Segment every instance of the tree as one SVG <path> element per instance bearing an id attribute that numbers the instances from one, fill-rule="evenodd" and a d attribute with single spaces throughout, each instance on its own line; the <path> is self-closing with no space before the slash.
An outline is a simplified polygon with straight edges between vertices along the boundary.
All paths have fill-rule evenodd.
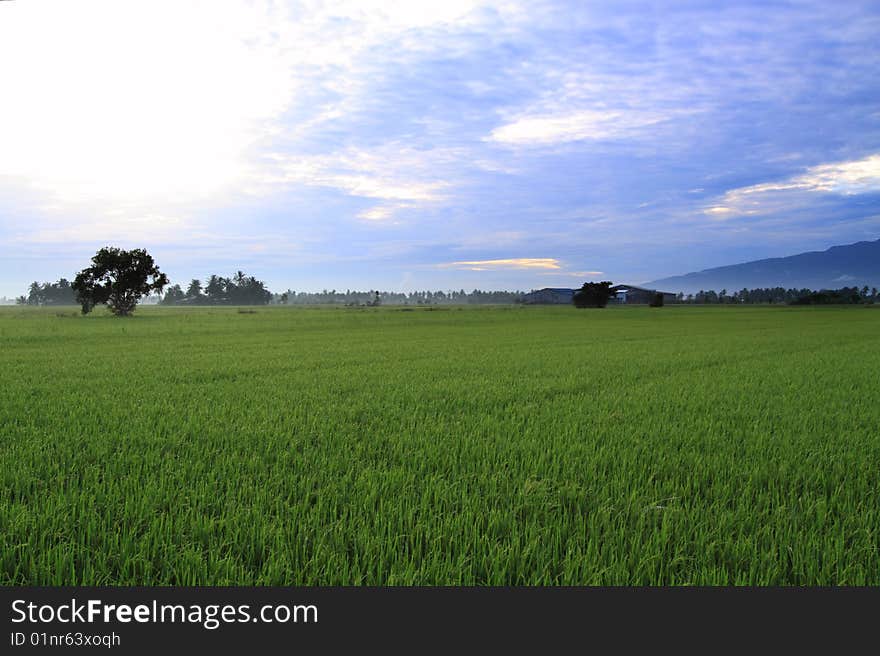
<path id="1" fill-rule="evenodd" d="M 83 314 L 90 312 L 95 305 L 105 303 L 116 316 L 128 316 L 133 312 L 141 297 L 153 291 L 160 292 L 169 282 L 167 276 L 159 270 L 151 256 L 143 249 L 136 249 L 128 251 L 113 247 L 107 247 L 99 250 L 92 260 L 92 266 L 82 270 L 77 275 L 72 285 L 77 301 L 81 304 Z"/>
<path id="2" fill-rule="evenodd" d="M 238 271 L 232 279 L 225 281 L 225 298 L 228 303 L 235 305 L 263 305 L 268 304 L 272 297 L 271 292 L 265 288 L 265 284 L 254 277 L 246 275 L 243 271 Z"/>
<path id="3" fill-rule="evenodd" d="M 26 298 L 26 304 L 39 306 L 48 305 L 70 305 L 76 302 L 74 293 L 68 280 L 61 278 L 58 282 L 54 283 L 45 282 L 42 285 L 35 281 L 30 285 L 28 295 Z"/>
<path id="4" fill-rule="evenodd" d="M 586 308 L 591 307 L 600 308 L 605 307 L 610 299 L 615 295 L 611 288 L 613 283 L 609 280 L 596 283 L 592 282 L 585 282 L 581 289 L 576 292 L 573 296 L 573 303 L 578 308 Z"/>
<path id="5" fill-rule="evenodd" d="M 225 302 L 225 288 L 226 284 L 225 279 L 221 278 L 216 275 L 211 275 L 204 291 L 208 299 L 208 304 L 219 304 Z"/>
<path id="6" fill-rule="evenodd" d="M 195 279 L 190 282 L 186 292 L 177 285 L 169 287 L 162 302 L 167 305 L 182 304 L 241 305 L 264 305 L 270 303 L 276 297 L 265 287 L 265 283 L 239 270 L 231 279 L 215 275 L 211 275 L 203 288 L 199 280 Z M 278 297 L 283 304 L 293 300 L 294 293 L 289 289 L 286 294 Z"/>
<path id="7" fill-rule="evenodd" d="M 43 301 L 43 295 L 41 287 L 38 282 L 35 281 L 29 286 L 28 299 L 27 303 L 30 305 L 41 305 Z"/>
<path id="8" fill-rule="evenodd" d="M 178 283 L 169 287 L 160 303 L 163 305 L 173 305 L 183 301 L 186 297 L 186 295 Z"/>
<path id="9" fill-rule="evenodd" d="M 196 302 L 203 300 L 202 287 L 201 282 L 197 279 L 192 279 L 187 290 L 185 294 L 186 298 Z"/>

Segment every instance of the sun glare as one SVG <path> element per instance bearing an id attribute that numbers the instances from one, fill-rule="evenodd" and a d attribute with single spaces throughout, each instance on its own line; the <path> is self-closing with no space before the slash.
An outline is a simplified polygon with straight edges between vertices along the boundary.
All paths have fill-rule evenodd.
<path id="1" fill-rule="evenodd" d="M 261 38 L 260 15 L 231 2 L 138 4 L 100 1 L 83 3 L 46 2 L 18 3 L 4 8 L 0 32 L 0 81 L 5 97 L 0 109 L 0 175 L 10 176 L 70 202 L 120 198 L 137 201 L 172 195 L 199 196 L 214 193 L 243 176 L 247 167 L 246 152 L 264 136 L 269 121 L 283 110 L 290 94 L 289 78 L 272 57 L 271 41 Z"/>

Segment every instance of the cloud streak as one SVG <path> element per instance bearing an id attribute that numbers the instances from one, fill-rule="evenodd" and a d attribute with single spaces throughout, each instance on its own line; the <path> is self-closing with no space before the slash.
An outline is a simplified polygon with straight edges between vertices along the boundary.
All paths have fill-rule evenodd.
<path id="1" fill-rule="evenodd" d="M 453 268 L 474 271 L 483 271 L 513 269 L 518 270 L 558 270 L 561 268 L 559 260 L 552 258 L 507 258 L 502 259 L 460 261 L 438 265 L 441 268 Z"/>
<path id="2" fill-rule="evenodd" d="M 775 182 L 761 183 L 729 190 L 716 203 L 704 210 L 705 214 L 718 219 L 726 219 L 741 215 L 759 214 L 802 205 L 810 203 L 812 194 L 833 194 L 844 196 L 880 193 L 880 154 L 873 154 L 861 159 L 810 166 L 804 173 Z"/>
<path id="3" fill-rule="evenodd" d="M 549 145 L 574 141 L 589 140 L 618 139 L 637 136 L 640 130 L 671 119 L 683 112 L 660 113 L 634 110 L 587 110 L 567 114 L 543 116 L 526 116 L 492 130 L 488 140 L 510 145 Z"/>

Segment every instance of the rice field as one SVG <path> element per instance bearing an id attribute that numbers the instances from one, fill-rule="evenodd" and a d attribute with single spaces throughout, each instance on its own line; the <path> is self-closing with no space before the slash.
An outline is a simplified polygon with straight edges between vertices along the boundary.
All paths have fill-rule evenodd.
<path id="1" fill-rule="evenodd" d="M 98 313 L 82 318 L 75 308 L 0 308 L 0 585 L 730 585 L 878 585 L 880 572 L 880 307 L 681 307 L 584 310 L 562 307 L 307 309 L 141 308 L 129 320 Z"/>

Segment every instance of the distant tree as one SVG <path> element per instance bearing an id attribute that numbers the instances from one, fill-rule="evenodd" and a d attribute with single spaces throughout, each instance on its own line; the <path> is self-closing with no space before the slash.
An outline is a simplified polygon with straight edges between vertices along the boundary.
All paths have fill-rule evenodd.
<path id="1" fill-rule="evenodd" d="M 186 292 L 181 291 L 179 296 L 176 289 L 170 288 L 162 303 L 171 304 L 184 302 L 189 303 L 219 305 L 261 305 L 270 303 L 275 297 L 284 303 L 289 302 L 292 292 L 288 291 L 287 299 L 282 299 L 282 295 L 276 297 L 265 287 L 265 283 L 238 270 L 233 277 L 227 278 L 215 275 L 211 275 L 206 285 L 202 288 L 200 281 L 195 279 L 191 281 Z"/>
<path id="2" fill-rule="evenodd" d="M 611 281 L 596 282 L 585 282 L 581 289 L 576 292 L 573 296 L 573 303 L 578 308 L 600 308 L 605 307 L 614 294 L 611 288 L 613 284 Z"/>
<path id="3" fill-rule="evenodd" d="M 828 290 L 821 290 L 817 292 L 812 292 L 805 290 L 807 293 L 788 301 L 791 305 L 815 305 L 838 304 L 858 304 L 863 302 L 863 299 L 858 288 L 854 287 L 845 287 L 840 289 Z"/>
<path id="4" fill-rule="evenodd" d="M 185 294 L 186 298 L 192 301 L 198 302 L 204 299 L 202 292 L 202 283 L 197 279 L 192 279 Z"/>
<path id="5" fill-rule="evenodd" d="M 186 295 L 178 283 L 167 289 L 164 296 L 160 302 L 163 305 L 174 305 L 186 299 Z"/>
<path id="6" fill-rule="evenodd" d="M 26 304 L 38 306 L 49 305 L 71 305 L 76 303 L 75 295 L 69 281 L 62 277 L 58 282 L 54 283 L 46 282 L 42 284 L 35 281 L 29 286 L 28 294 L 26 297 Z"/>
<path id="7" fill-rule="evenodd" d="M 61 278 L 56 284 L 52 286 L 52 299 L 55 304 L 73 304 L 75 301 L 75 294 L 71 284 L 67 279 Z"/>
<path id="8" fill-rule="evenodd" d="M 265 288 L 265 284 L 252 276 L 248 276 L 239 270 L 232 279 L 226 281 L 225 295 L 228 302 L 234 305 L 263 305 L 268 304 L 272 297 L 271 292 Z"/>
<path id="9" fill-rule="evenodd" d="M 207 284 L 204 289 L 205 294 L 207 298 L 208 303 L 213 304 L 221 304 L 225 302 L 225 293 L 226 281 L 216 275 L 211 275 Z"/>
<path id="10" fill-rule="evenodd" d="M 43 298 L 42 290 L 38 282 L 34 281 L 29 287 L 27 299 L 27 303 L 30 305 L 42 305 L 42 296 Z"/>
<path id="11" fill-rule="evenodd" d="M 168 277 L 157 268 L 152 257 L 143 249 L 136 249 L 128 251 L 113 247 L 101 248 L 92 259 L 92 265 L 78 273 L 72 285 L 77 301 L 81 304 L 83 314 L 90 312 L 96 304 L 106 303 L 113 313 L 118 316 L 128 316 L 133 312 L 142 296 L 154 291 L 160 292 L 168 283 Z"/>

